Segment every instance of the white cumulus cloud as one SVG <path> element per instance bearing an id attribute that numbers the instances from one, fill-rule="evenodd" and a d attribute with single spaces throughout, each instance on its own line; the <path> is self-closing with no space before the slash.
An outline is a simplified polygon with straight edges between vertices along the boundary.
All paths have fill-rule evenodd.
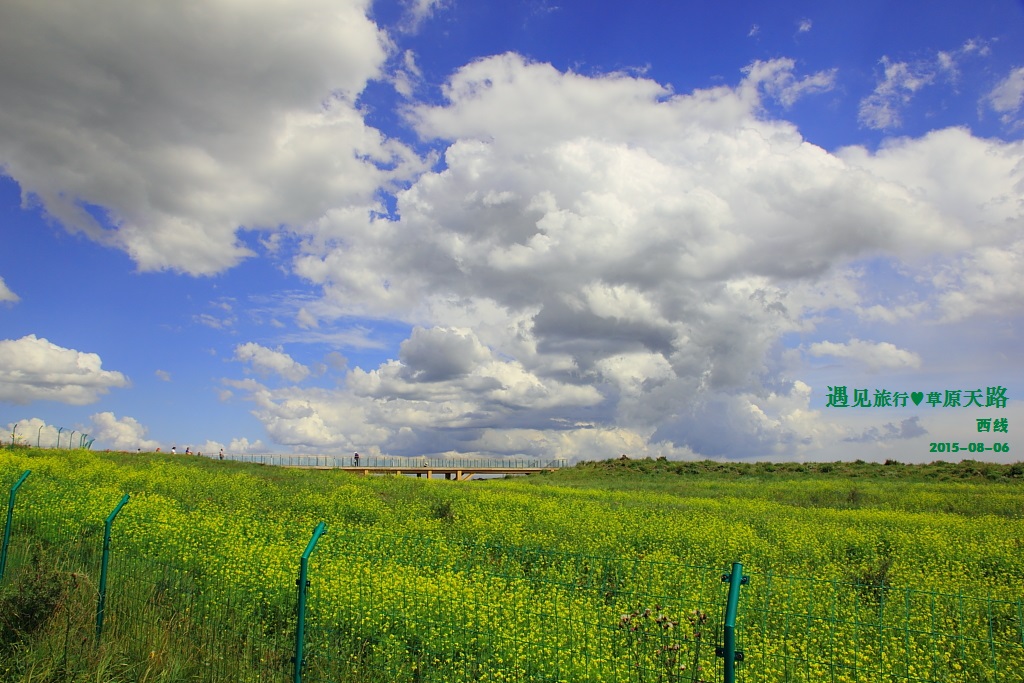
<path id="1" fill-rule="evenodd" d="M 859 111 L 859 121 L 867 127 L 875 129 L 889 129 L 899 127 L 902 122 L 901 112 L 917 92 L 934 81 L 935 74 L 930 65 L 894 61 L 886 56 L 881 61 L 884 74 L 872 94 L 861 101 Z"/>
<path id="2" fill-rule="evenodd" d="M 280 349 L 274 350 L 252 342 L 235 346 L 235 359 L 240 361 L 247 362 L 258 372 L 265 374 L 274 373 L 291 382 L 299 382 L 309 376 L 310 372 L 309 368 L 296 361 Z"/>
<path id="3" fill-rule="evenodd" d="M 6 302 L 15 303 L 19 301 L 20 297 L 12 291 L 9 288 L 2 277 L 0 277 L 0 302 Z"/>
<path id="4" fill-rule="evenodd" d="M 1007 124 L 1012 124 L 1018 121 L 1018 117 L 1024 108 L 1024 67 L 1017 67 L 1006 78 L 1002 80 L 988 93 L 986 100 L 991 108 L 1002 115 L 1002 121 Z"/>
<path id="5" fill-rule="evenodd" d="M 83 405 L 94 403 L 111 389 L 128 386 L 128 380 L 122 373 L 103 369 L 100 355 L 61 347 L 35 335 L 28 335 L 16 340 L 0 340 L 0 400 L 18 404 L 25 404 L 38 400 L 48 400 L 75 405 Z"/>
<path id="6" fill-rule="evenodd" d="M 888 342 L 873 342 L 856 339 L 852 339 L 848 342 L 843 343 L 829 342 L 819 342 L 811 344 L 807 352 L 813 356 L 827 356 L 850 359 L 862 364 L 870 372 L 899 370 L 910 368 L 919 368 L 922 362 L 921 358 L 915 353 L 897 347 L 893 344 Z"/>
<path id="7" fill-rule="evenodd" d="M 410 108 L 409 119 L 424 140 L 448 140 L 441 168 L 421 175 L 397 196 L 397 217 L 359 220 L 349 212 L 330 212 L 316 227 L 326 235 L 345 235 L 344 249 L 320 240 L 293 261 L 296 273 L 322 288 L 323 297 L 311 307 L 323 324 L 345 316 L 382 317 L 410 322 L 413 331 L 395 358 L 375 368 L 353 368 L 337 391 L 247 389 L 261 419 L 283 437 L 343 448 L 360 443 L 368 430 L 349 421 L 352 414 L 364 415 L 380 432 L 382 449 L 395 452 L 479 450 L 508 441 L 572 453 L 567 441 L 613 428 L 663 452 L 750 456 L 810 448 L 843 436 L 818 426 L 804 384 L 787 368 L 779 344 L 786 333 L 812 331 L 839 308 L 873 320 L 944 319 L 938 292 L 960 293 L 979 304 L 1019 300 L 1009 288 L 992 290 L 979 278 L 983 267 L 1001 273 L 1013 263 L 984 250 L 1003 248 L 1023 223 L 1018 197 L 1024 151 L 1020 144 L 978 139 L 963 129 L 942 130 L 918 139 L 894 139 L 876 151 L 851 147 L 832 154 L 806 141 L 791 123 L 765 116 L 761 99 L 797 97 L 803 83 L 829 87 L 828 75 L 800 76 L 789 59 L 751 65 L 735 85 L 677 94 L 650 79 L 622 73 L 586 77 L 508 54 L 476 61 L 456 71 L 444 87 L 445 103 Z M 916 350 L 849 341 L 830 350 L 878 368 L 918 367 Z M 896 297 L 872 282 L 872 262 L 890 261 L 913 288 Z M 985 309 L 972 304 L 957 308 L 973 316 Z"/>
<path id="8" fill-rule="evenodd" d="M 387 36 L 367 16 L 370 0 L 315 0 L 298 4 L 267 0 L 145 4 L 126 0 L 14 0 L 0 5 L 0 79 L 5 105 L 0 111 L 0 154 L 5 172 L 67 228 L 128 252 L 142 270 L 170 269 L 195 274 L 216 274 L 253 254 L 237 236 L 240 229 L 271 229 L 314 221 L 331 207 L 350 204 L 373 209 L 375 190 L 418 161 L 413 153 L 366 124 L 354 102 L 370 78 L 380 77 L 390 46 Z"/>
<path id="9" fill-rule="evenodd" d="M 102 447 L 119 450 L 135 451 L 139 449 L 147 452 L 155 450 L 159 445 L 158 441 L 146 438 L 147 429 L 134 418 L 126 416 L 119 418 L 112 412 L 107 411 L 90 415 L 92 425 L 90 434 L 96 441 L 96 448 Z"/>
<path id="10" fill-rule="evenodd" d="M 446 6 L 449 0 L 405 0 L 406 14 L 404 21 L 403 29 L 408 32 L 414 32 L 418 31 L 424 21 L 428 20 L 433 14 Z"/>
<path id="11" fill-rule="evenodd" d="M 66 448 L 86 446 L 93 437 L 88 432 L 77 428 L 59 426 L 48 424 L 44 419 L 32 417 L 7 424 L 5 433 L 0 440 L 29 446 L 45 448 Z"/>
<path id="12" fill-rule="evenodd" d="M 830 91 L 834 88 L 837 70 L 833 69 L 819 72 L 799 79 L 794 75 L 795 61 L 791 59 L 775 59 L 767 61 L 757 61 L 743 70 L 751 81 L 760 82 L 765 92 L 786 107 L 791 106 L 803 96 Z"/>
<path id="13" fill-rule="evenodd" d="M 889 130 L 898 128 L 902 125 L 904 112 L 919 92 L 928 87 L 944 82 L 955 84 L 959 79 L 961 61 L 972 56 L 983 56 L 989 54 L 987 42 L 973 39 L 967 41 L 957 49 L 946 51 L 938 50 L 930 56 L 910 61 L 899 61 L 886 56 L 881 57 L 882 75 L 872 93 L 860 101 L 858 114 L 859 122 L 865 127 L 880 130 Z"/>

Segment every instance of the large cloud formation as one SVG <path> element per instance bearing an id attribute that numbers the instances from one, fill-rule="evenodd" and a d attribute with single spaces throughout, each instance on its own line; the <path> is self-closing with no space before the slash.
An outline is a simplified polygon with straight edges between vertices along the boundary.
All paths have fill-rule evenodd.
<path id="1" fill-rule="evenodd" d="M 193 274 L 215 274 L 253 254 L 236 236 L 240 228 L 260 229 L 315 220 L 329 207 L 347 205 L 375 206 L 374 193 L 400 169 L 419 162 L 405 147 L 366 125 L 355 101 L 369 79 L 379 76 L 389 48 L 388 37 L 365 15 L 370 0 L 317 0 L 295 4 L 275 0 L 145 3 L 128 0 L 14 0 L 0 4 L 0 82 L 4 83 L 4 104 L 0 111 L 0 154 L 4 172 L 18 181 L 27 200 L 36 200 L 65 226 L 128 252 L 141 270 L 170 269 Z"/>
<path id="2" fill-rule="evenodd" d="M 227 388 L 249 400 L 273 441 L 298 447 L 405 453 L 521 453 L 567 457 L 633 452 L 657 455 L 785 455 L 843 438 L 810 409 L 810 388 L 800 376 L 802 354 L 858 359 L 874 368 L 914 367 L 920 356 L 877 333 L 861 343 L 827 324 L 838 312 L 880 325 L 915 323 L 951 324 L 993 310 L 1016 317 L 1024 310 L 1024 289 L 1014 286 L 1023 260 L 1021 189 L 1024 185 L 1024 143 L 980 139 L 961 128 L 890 141 L 877 151 L 856 147 L 829 152 L 803 139 L 795 125 L 765 113 L 769 99 L 784 107 L 835 87 L 836 71 L 800 75 L 790 59 L 753 62 L 731 84 L 679 94 L 651 79 L 630 74 L 580 75 L 510 54 L 479 59 L 451 74 L 436 104 L 409 103 L 402 116 L 424 145 L 445 150 L 436 161 L 368 126 L 358 98 L 373 78 L 412 92 L 385 68 L 395 50 L 387 35 L 366 16 L 370 0 L 194 4 L 40 0 L 14 0 L 0 5 L 0 76 L 6 99 L 0 114 L 0 154 L 5 172 L 65 226 L 129 253 L 141 270 L 170 269 L 198 275 L 221 272 L 253 254 L 238 231 L 255 228 L 270 233 L 265 242 L 321 295 L 295 312 L 302 334 L 350 318 L 396 321 L 413 330 L 389 360 L 376 367 L 349 366 L 335 387 L 296 386 L 314 373 L 282 350 L 250 343 L 236 346 L 235 359 L 294 384 L 269 386 L 253 378 L 224 380 Z M 62 400 L 90 400 L 125 378 L 101 370 L 96 360 Z M 993 109 L 1012 114 L 1019 89 L 1015 75 L 990 98 Z M 785 347 L 787 334 L 820 334 L 805 350 Z M 919 87 L 896 71 L 890 95 Z M 412 17 L 422 19 L 441 3 L 416 2 Z M 882 268 L 899 282 L 894 288 L 872 278 Z M 403 69 L 415 72 L 415 56 L 406 52 Z"/>
<path id="3" fill-rule="evenodd" d="M 829 311 L 841 307 L 867 320 L 954 320 L 999 304 L 1001 312 L 1020 313 L 1024 299 L 1009 274 L 1024 252 L 1019 192 L 1024 174 L 1024 144 L 977 139 L 964 129 L 939 130 L 921 139 L 895 139 L 876 153 L 855 147 L 830 153 L 804 140 L 792 124 L 764 116 L 761 103 L 785 84 L 826 81 L 821 74 L 798 80 L 787 60 L 750 67 L 738 85 L 676 95 L 653 81 L 628 75 L 581 76 L 510 54 L 477 61 L 456 72 L 445 88 L 446 104 L 411 107 L 407 116 L 423 138 L 450 140 L 441 168 L 423 175 L 397 198 L 400 219 L 360 222 L 347 212 L 331 212 L 318 227 L 347 236 L 343 248 L 319 248 L 315 239 L 295 262 L 295 271 L 323 288 L 322 316 L 386 316 L 427 324 L 406 343 L 400 358 L 374 371 L 349 373 L 346 395 L 387 432 L 389 448 L 407 443 L 447 450 L 499 449 L 504 434 L 509 449 L 566 454 L 577 450 L 558 442 L 608 429 L 655 452 L 770 455 L 817 444 L 827 430 L 816 426 L 807 387 L 785 373 L 778 346 L 784 333 L 812 331 Z M 811 352 L 864 358 L 874 367 L 915 367 L 920 358 L 887 342 L 849 344 L 826 342 Z M 512 369 L 546 391 L 518 395 L 497 411 L 480 390 L 485 377 L 508 389 Z M 913 271 L 899 297 L 873 284 L 866 265 L 882 260 Z M 472 327 L 476 339 L 451 336 L 459 327 Z M 284 403 L 265 393 L 264 411 Z"/>

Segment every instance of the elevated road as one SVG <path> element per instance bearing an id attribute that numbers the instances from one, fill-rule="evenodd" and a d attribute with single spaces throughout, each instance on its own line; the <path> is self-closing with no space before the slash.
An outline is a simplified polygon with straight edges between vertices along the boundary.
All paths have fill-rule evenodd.
<path id="1" fill-rule="evenodd" d="M 413 476 L 432 478 L 439 477 L 461 481 L 469 480 L 478 475 L 495 476 L 525 475 L 547 471 L 552 471 L 569 466 L 565 459 L 547 460 L 532 458 L 452 458 L 360 456 L 358 464 L 353 456 L 250 454 L 226 454 L 224 459 L 274 466 L 348 471 L 366 476 L 375 475 Z"/>
<path id="2" fill-rule="evenodd" d="M 558 467 L 545 467 L 535 468 L 523 467 L 517 468 L 457 467 L 449 468 L 415 467 L 411 468 L 371 467 L 349 467 L 329 468 L 354 472 L 367 476 L 375 474 L 400 476 L 405 475 L 413 475 L 420 477 L 432 478 L 436 475 L 443 478 L 464 481 L 471 479 L 476 475 L 506 476 L 513 475 L 525 475 L 547 471 L 555 471 Z"/>

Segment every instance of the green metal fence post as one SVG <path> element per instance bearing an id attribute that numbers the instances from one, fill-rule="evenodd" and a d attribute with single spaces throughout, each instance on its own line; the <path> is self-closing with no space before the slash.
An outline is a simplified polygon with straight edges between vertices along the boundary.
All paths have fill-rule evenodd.
<path id="1" fill-rule="evenodd" d="M 325 531 L 326 527 L 324 522 L 320 522 L 316 527 L 308 544 L 300 560 L 300 570 L 297 582 L 298 590 L 298 605 L 296 641 L 294 661 L 294 683 L 301 683 L 304 660 L 303 651 L 304 647 L 305 617 L 307 595 L 309 584 L 308 577 L 308 561 L 320 537 Z"/>
<path id="2" fill-rule="evenodd" d="M 112 526 L 114 520 L 122 508 L 129 500 L 129 494 L 125 494 L 121 500 L 107 518 L 105 522 L 99 589 L 99 594 L 97 606 L 96 627 L 96 639 L 98 647 L 102 630 L 106 597 L 107 576 L 110 548 L 110 541 Z"/>
<path id="3" fill-rule="evenodd" d="M 1018 624 L 1018 628 L 1020 637 L 1021 645 L 1024 646 L 1024 609 L 1022 609 L 1022 600 L 1018 599 L 1017 602 Z"/>
<path id="4" fill-rule="evenodd" d="M 724 658 L 724 683 L 735 683 L 735 662 L 743 660 L 743 652 L 736 650 L 735 627 L 740 591 L 740 587 L 749 582 L 749 577 L 742 575 L 742 564 L 737 562 L 732 565 L 731 574 L 722 574 L 722 581 L 730 583 L 728 594 L 723 631 L 723 647 L 716 648 L 716 655 Z"/>
<path id="5" fill-rule="evenodd" d="M 2 550 L 0 550 L 0 581 L 2 581 L 4 576 L 6 566 L 11 530 L 13 509 L 15 504 L 16 494 L 18 489 L 29 475 L 31 471 L 27 469 L 12 487 L 10 491 L 9 500 L 2 544 Z"/>

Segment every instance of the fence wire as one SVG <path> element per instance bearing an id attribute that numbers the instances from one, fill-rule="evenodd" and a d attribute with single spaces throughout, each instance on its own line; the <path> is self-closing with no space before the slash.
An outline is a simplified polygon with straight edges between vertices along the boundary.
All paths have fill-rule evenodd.
<path id="1" fill-rule="evenodd" d="M 722 635 L 727 588 L 720 568 L 681 565 L 669 559 L 578 554 L 518 546 L 392 534 L 373 528 L 330 528 L 310 560 L 302 681 L 327 683 L 464 681 L 693 683 L 723 680 Z M 755 572 L 741 591 L 737 621 L 738 681 L 749 683 L 789 682 L 1006 683 L 1024 681 L 1024 610 L 1020 599 L 943 593 L 889 585 L 853 583 Z M 265 573 L 238 575 L 226 555 L 227 531 L 214 528 L 176 528 L 164 523 L 140 493 L 137 505 L 128 504 L 113 527 L 105 626 L 99 643 L 127 667 L 153 665 L 169 651 L 192 651 L 186 666 L 188 680 L 273 682 L 293 680 L 297 616 L 294 578 L 312 523 L 285 524 L 279 538 L 251 539 L 254 558 L 267 564 Z M 21 490 L 13 512 L 4 586 L 17 586 L 43 567 L 56 568 L 68 583 L 66 648 L 94 648 L 89 611 L 96 598 L 104 520 L 122 493 L 111 490 L 104 510 L 71 486 L 38 472 Z M 271 556 L 283 547 L 295 566 L 274 568 Z M 187 557 L 178 539 L 187 536 Z"/>
<path id="2" fill-rule="evenodd" d="M 873 584 L 848 583 L 756 573 L 742 599 L 741 631 L 746 642 L 744 681 L 759 682 L 794 681 L 847 683 L 884 681 L 915 682 L 968 682 L 1018 683 L 1024 680 L 1024 637 L 1021 600 L 972 596 Z"/>
<path id="3" fill-rule="evenodd" d="M 306 659 L 314 680 L 363 680 L 372 672 L 386 672 L 386 681 L 721 681 L 721 661 L 715 657 L 725 591 L 720 569 L 487 544 L 452 543 L 430 539 L 363 532 L 343 532 L 326 535 L 312 562 Z"/>

